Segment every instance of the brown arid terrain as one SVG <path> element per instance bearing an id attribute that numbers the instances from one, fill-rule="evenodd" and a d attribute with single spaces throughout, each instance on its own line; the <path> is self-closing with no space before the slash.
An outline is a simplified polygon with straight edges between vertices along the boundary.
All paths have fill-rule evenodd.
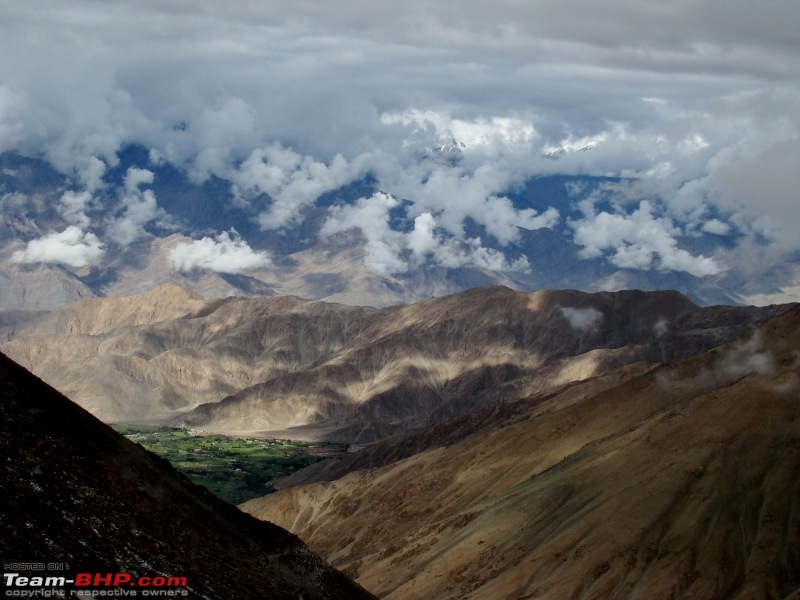
<path id="1" fill-rule="evenodd" d="M 565 384 L 602 375 L 626 364 L 663 362 L 686 358 L 731 340 L 790 306 L 750 307 L 698 307 L 679 293 L 629 291 L 588 293 L 571 290 L 524 293 L 498 286 L 477 289 L 407 305 L 376 309 L 281 297 L 206 299 L 170 283 L 133 297 L 82 300 L 42 316 L 19 315 L 17 324 L 5 328 L 4 352 L 106 422 L 179 423 L 211 431 L 240 432 L 308 439 L 329 438 L 364 444 L 493 405 L 499 399 L 519 398 L 554 390 Z"/>
<path id="2" fill-rule="evenodd" d="M 50 577 L 77 573 L 127 573 L 135 581 L 140 577 L 185 577 L 189 598 L 212 600 L 248 599 L 333 600 L 369 599 L 373 597 L 311 552 L 299 539 L 276 526 L 256 520 L 191 483 L 162 460 L 129 441 L 4 356 L 0 354 L 0 447 L 3 459 L 0 501 L 0 553 L 6 566 L 20 563 L 70 565 L 66 571 L 46 572 Z M 45 573 L 16 570 L 21 575 L 41 576 Z M 33 592 L 38 590 L 24 587 L 16 592 Z"/>
<path id="3" fill-rule="evenodd" d="M 796 307 L 740 339 L 689 359 L 661 365 L 640 364 L 487 409 L 480 418 L 461 417 L 439 425 L 436 436 L 418 432 L 405 449 L 398 439 L 371 447 L 409 456 L 388 464 L 377 459 L 369 469 L 355 464 L 310 475 L 309 482 L 242 505 L 247 512 L 286 527 L 382 599 L 560 599 L 579 598 L 800 599 L 800 309 Z"/>

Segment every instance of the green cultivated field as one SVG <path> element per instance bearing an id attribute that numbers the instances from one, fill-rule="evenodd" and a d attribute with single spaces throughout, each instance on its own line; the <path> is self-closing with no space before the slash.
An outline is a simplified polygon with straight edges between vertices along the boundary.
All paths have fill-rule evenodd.
<path id="1" fill-rule="evenodd" d="M 184 429 L 134 425 L 114 425 L 114 429 L 128 438 L 167 460 L 179 471 L 185 474 L 195 483 L 207 487 L 211 492 L 232 503 L 236 504 L 273 492 L 270 480 L 288 475 L 321 459 L 346 452 L 346 445 L 323 443 L 310 443 L 284 440 L 249 438 L 234 438 L 217 435 L 196 435 Z"/>

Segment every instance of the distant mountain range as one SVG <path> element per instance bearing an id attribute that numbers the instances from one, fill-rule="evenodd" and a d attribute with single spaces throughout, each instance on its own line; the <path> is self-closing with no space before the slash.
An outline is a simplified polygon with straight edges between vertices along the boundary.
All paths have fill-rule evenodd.
<path id="1" fill-rule="evenodd" d="M 146 149 L 132 145 L 119 153 L 119 163 L 106 171 L 99 189 L 84 189 L 43 161 L 9 153 L 0 155 L 0 308 L 20 310 L 53 310 L 80 298 L 128 295 L 171 281 L 207 296 L 287 294 L 354 305 L 384 306 L 455 293 L 469 288 L 500 284 L 523 291 L 565 288 L 594 291 L 675 289 L 700 305 L 784 302 L 800 299 L 800 259 L 761 265 L 756 275 L 736 263 L 713 275 L 695 275 L 677 268 L 620 268 L 626 262 L 589 254 L 576 240 L 577 198 L 593 196 L 597 210 L 611 210 L 610 197 L 623 182 L 619 178 L 579 176 L 542 176 L 507 191 L 505 197 L 515 210 L 560 216 L 542 220 L 539 229 L 517 228 L 515 235 L 501 243 L 483 226 L 466 217 L 461 240 L 407 216 L 403 198 L 387 200 L 385 230 L 377 234 L 372 224 L 357 216 L 368 198 L 379 203 L 381 190 L 376 180 L 368 175 L 340 187 L 318 193 L 310 191 L 296 216 L 277 229 L 263 231 L 260 218 L 276 204 L 273 198 L 263 193 L 244 201 L 237 197 L 234 183 L 214 177 L 198 184 L 185 172 L 165 162 L 153 162 Z M 672 250 L 710 256 L 734 245 L 735 236 L 697 232 L 680 238 L 681 247 Z"/>
<path id="2" fill-rule="evenodd" d="M 106 422 L 176 423 L 218 432 L 254 432 L 275 437 L 327 439 L 367 443 L 492 405 L 498 400 L 556 389 L 565 384 L 602 375 L 619 366 L 640 362 L 659 363 L 686 358 L 732 340 L 767 319 L 788 310 L 792 305 L 761 307 L 698 307 L 679 293 L 633 291 L 586 293 L 573 290 L 524 293 L 500 286 L 480 288 L 412 304 L 375 309 L 284 297 L 206 299 L 171 283 L 133 297 L 82 300 L 50 313 L 8 313 L 2 350 Z"/>

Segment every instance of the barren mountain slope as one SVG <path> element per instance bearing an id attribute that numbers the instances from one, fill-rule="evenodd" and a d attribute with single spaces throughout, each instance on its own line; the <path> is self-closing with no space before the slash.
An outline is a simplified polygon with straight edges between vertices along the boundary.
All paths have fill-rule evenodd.
<path id="1" fill-rule="evenodd" d="M 42 316 L 45 311 L 22 310 L 10 309 L 0 309 L 0 340 L 4 341 L 13 338 L 17 330 L 23 328 L 29 322 Z"/>
<path id="2" fill-rule="evenodd" d="M 69 563 L 71 571 L 46 574 L 70 576 L 76 572 L 128 573 L 135 577 L 186 577 L 191 598 L 227 599 L 366 599 L 372 597 L 310 552 L 296 537 L 269 523 L 256 521 L 180 476 L 168 464 L 119 435 L 4 356 L 0 354 L 0 447 L 4 459 L 0 479 L 3 492 L 0 496 L 0 551 L 6 563 Z"/>
<path id="3" fill-rule="evenodd" d="M 658 362 L 691 356 L 731 339 L 763 319 L 788 307 L 753 308 L 729 307 L 698 308 L 677 292 L 624 292 L 588 294 L 570 290 L 525 294 L 497 286 L 380 310 L 356 337 L 348 341 L 329 359 L 255 384 L 224 400 L 195 408 L 181 418 L 182 422 L 205 429 L 274 431 L 297 427 L 290 435 L 326 436 L 367 443 L 395 431 L 419 427 L 492 404 L 498 397 L 523 396 L 600 374 L 622 365 L 641 361 Z"/>
<path id="4" fill-rule="evenodd" d="M 327 356 L 345 338 L 351 337 L 350 326 L 359 327 L 360 317 L 375 310 L 308 302 L 295 298 L 213 299 L 207 301 L 178 286 L 166 285 L 137 296 L 76 303 L 39 319 L 3 346 L 4 351 L 103 420 L 110 422 L 162 422 L 200 403 L 214 401 L 280 373 L 304 368 L 321 356 Z"/>
<path id="5" fill-rule="evenodd" d="M 625 292 L 589 294 L 570 290 L 525 294 L 501 287 L 476 289 L 411 305 L 381 309 L 352 307 L 285 297 L 204 300 L 178 286 L 168 285 L 134 297 L 83 301 L 50 314 L 17 331 L 3 350 L 105 421 L 160 422 L 171 419 L 215 431 L 258 431 L 296 437 L 332 436 L 363 443 L 492 404 L 496 396 L 525 395 L 603 373 L 621 365 L 641 361 L 656 362 L 689 356 L 728 341 L 755 323 L 788 307 L 698 307 L 676 292 Z"/>
<path id="6" fill-rule="evenodd" d="M 683 362 L 657 367 L 610 387 L 607 378 L 578 383 L 549 398 L 530 398 L 528 416 L 475 433 L 449 446 L 429 450 L 384 467 L 352 472 L 337 480 L 292 488 L 242 505 L 247 511 L 285 526 L 380 597 L 432 599 L 493 598 L 795 598 L 800 589 L 800 312 L 798 308 L 765 324 L 758 334 Z"/>
<path id="7" fill-rule="evenodd" d="M 174 284 L 166 284 L 134 296 L 114 298 L 97 298 L 82 300 L 42 317 L 37 323 L 36 329 L 38 334 L 55 336 L 66 334 L 97 336 L 117 330 L 177 319 L 202 308 L 209 302 L 190 290 Z"/>

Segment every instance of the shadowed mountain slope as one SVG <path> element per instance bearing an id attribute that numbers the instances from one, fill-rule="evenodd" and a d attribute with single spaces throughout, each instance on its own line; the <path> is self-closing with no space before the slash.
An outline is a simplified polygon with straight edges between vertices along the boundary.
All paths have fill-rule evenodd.
<path id="1" fill-rule="evenodd" d="M 180 476 L 165 462 L 119 435 L 4 356 L 0 354 L 0 448 L 3 458 L 0 501 L 0 551 L 5 562 L 67 562 L 75 572 L 128 572 L 136 577 L 160 575 L 187 578 L 192 598 L 219 599 L 351 599 L 372 597 L 310 552 L 296 537 L 269 523 L 257 521 Z"/>
<path id="2" fill-rule="evenodd" d="M 446 443 L 378 468 L 351 471 L 339 479 L 286 489 L 242 506 L 250 513 L 282 524 L 382 598 L 426 599 L 701 598 L 796 598 L 800 590 L 800 307 L 770 321 L 753 335 L 685 361 L 649 368 L 641 366 L 576 383 L 552 394 L 518 400 L 478 425 L 455 419 L 448 434 L 447 423 L 437 426 Z M 473 428 L 460 436 L 459 427 Z"/>
<path id="3" fill-rule="evenodd" d="M 366 443 L 491 405 L 497 398 L 543 392 L 635 362 L 655 363 L 689 357 L 730 340 L 788 307 L 698 307 L 677 292 L 603 292 L 591 294 L 572 290 L 521 293 L 502 287 L 482 288 L 408 305 L 381 309 L 345 306 L 286 297 L 205 299 L 172 284 L 131 298 L 84 300 L 47 315 L 16 331 L 3 350 L 106 422 L 178 422 L 213 431 L 256 431 L 280 437 L 331 438 Z"/>

